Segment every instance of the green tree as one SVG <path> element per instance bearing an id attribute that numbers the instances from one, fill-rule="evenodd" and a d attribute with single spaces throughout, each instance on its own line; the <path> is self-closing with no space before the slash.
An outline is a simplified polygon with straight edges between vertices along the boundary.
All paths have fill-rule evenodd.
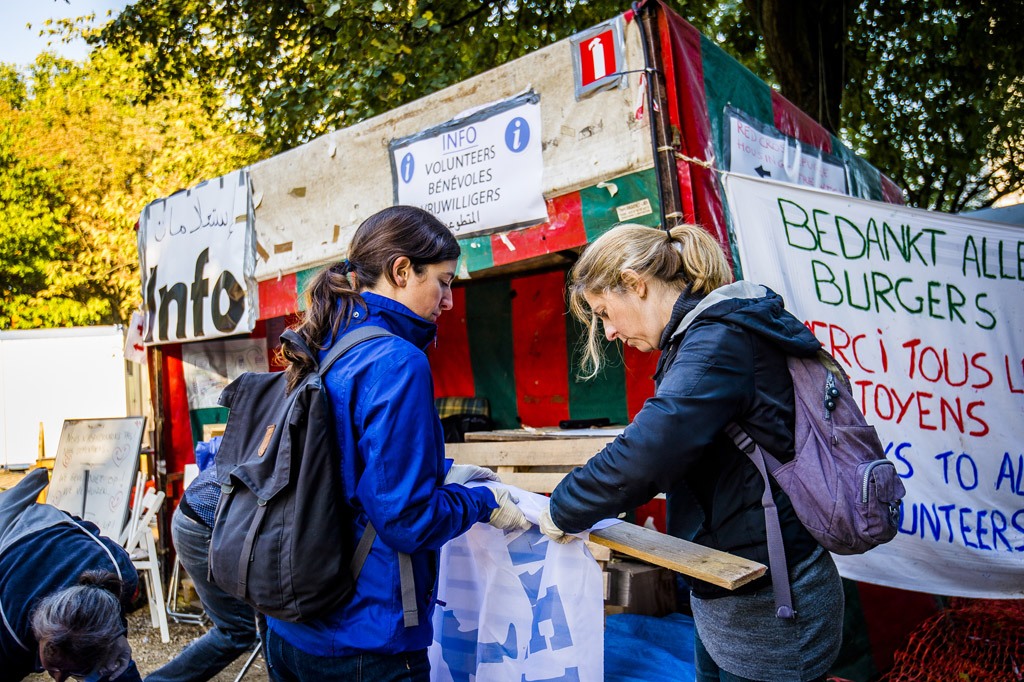
<path id="1" fill-rule="evenodd" d="M 1019 3 L 983 0 L 966 4 L 947 0 L 863 0 L 849 31 L 849 78 L 843 100 L 844 132 L 850 141 L 868 160 L 885 171 L 905 189 L 910 205 L 951 212 L 988 206 L 1003 196 L 1024 190 L 1024 28 L 1024 14 Z"/>
<path id="2" fill-rule="evenodd" d="M 485 0 L 398 0 L 366 2 L 331 0 L 280 0 L 271 4 L 258 0 L 137 0 L 96 36 L 96 41 L 130 51 L 137 40 L 155 49 L 145 66 L 148 87 L 154 94 L 182 80 L 200 81 L 222 87 L 235 100 L 235 113 L 246 129 L 260 132 L 273 152 L 280 152 L 324 133 L 383 112 L 494 67 L 619 14 L 627 4 L 619 0 L 524 0 L 514 3 Z M 732 35 L 737 29 L 733 15 L 718 8 L 738 6 L 739 0 L 724 3 L 696 0 L 688 3 L 698 15 L 711 17 L 705 26 Z"/>
<path id="3" fill-rule="evenodd" d="M 837 133 L 906 189 L 910 204 L 949 211 L 985 206 L 1024 185 L 1020 124 L 1024 42 L 1019 40 L 1024 18 L 1016 4 L 992 0 L 964 3 L 953 0 L 680 0 L 671 4 L 698 29 L 715 40 L 827 128 Z M 266 3 L 255 0 L 136 0 L 94 39 L 130 52 L 138 40 L 154 49 L 146 63 L 146 91 L 153 94 L 184 80 L 197 80 L 231 94 L 237 119 L 245 129 L 260 132 L 271 151 L 281 151 L 323 133 L 379 113 L 491 68 L 621 12 L 627 4 L 618 0 L 523 0 L 514 3 L 479 0 L 392 0 L 388 1 L 294 0 Z"/>
<path id="4" fill-rule="evenodd" d="M 86 62 L 79 63 L 41 54 L 23 80 L 7 69 L 0 72 L 0 219 L 7 229 L 0 243 L 0 282 L 6 296 L 0 314 L 0 328 L 124 323 L 140 299 L 134 226 L 143 207 L 152 200 L 259 159 L 260 142 L 252 136 L 237 134 L 223 113 L 211 108 L 210 93 L 183 83 L 142 104 L 142 78 L 134 64 L 110 48 L 94 50 Z"/>

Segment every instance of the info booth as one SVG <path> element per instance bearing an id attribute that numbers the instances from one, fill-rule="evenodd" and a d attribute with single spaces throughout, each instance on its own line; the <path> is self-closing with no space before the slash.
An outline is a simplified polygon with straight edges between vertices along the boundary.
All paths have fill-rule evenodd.
<path id="1" fill-rule="evenodd" d="M 744 262 L 738 208 L 753 190 L 729 187 L 739 198 L 730 204 L 724 188 L 732 179 L 878 207 L 903 203 L 900 189 L 662 3 L 649 2 L 584 32 L 416 101 L 148 205 L 139 222 L 149 365 L 156 408 L 156 447 L 162 486 L 171 500 L 181 497 L 184 466 L 195 462 L 195 445 L 216 434 L 228 415 L 216 402 L 221 388 L 243 371 L 278 371 L 279 335 L 303 315 L 303 289 L 322 266 L 344 259 L 354 229 L 369 215 L 392 204 L 417 204 L 450 226 L 461 244 L 453 309 L 440 316 L 436 342 L 428 350 L 440 416 L 460 443 L 449 444 L 449 457 L 495 468 L 505 480 L 526 490 L 549 493 L 570 467 L 582 464 L 636 414 L 653 391 L 657 354 L 610 348 L 611 363 L 593 381 L 578 380 L 582 327 L 568 314 L 564 292 L 568 270 L 587 244 L 621 222 L 663 227 L 694 222 L 709 231 L 729 253 L 737 277 L 759 278 L 763 265 Z M 888 667 L 910 628 L 936 609 L 933 596 L 892 589 L 909 585 L 881 574 L 873 578 L 851 567 L 847 584 L 849 648 L 840 662 L 851 677 Z M 803 236 L 825 249 L 837 229 L 815 221 L 827 211 L 781 214 L 781 232 L 767 239 L 796 245 Z M 664 532 L 664 499 L 655 499 L 632 514 L 634 523 Z M 837 347 L 834 326 L 796 309 L 829 349 Z M 820 269 L 788 285 L 820 292 L 826 289 Z M 764 204 L 768 213 L 804 200 L 781 195 Z M 606 603 L 615 607 L 615 588 L 605 580 Z M 612 431 L 558 428 L 604 425 Z M 835 270 L 832 285 L 845 286 Z M 861 367 L 846 367 L 855 380 Z"/>

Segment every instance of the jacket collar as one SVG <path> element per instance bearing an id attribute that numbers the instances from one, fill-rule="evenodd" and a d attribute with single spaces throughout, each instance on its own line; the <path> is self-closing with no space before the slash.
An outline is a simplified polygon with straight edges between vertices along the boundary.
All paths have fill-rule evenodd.
<path id="1" fill-rule="evenodd" d="M 352 313 L 354 323 L 367 323 L 382 327 L 424 351 L 434 339 L 437 328 L 436 324 L 421 318 L 405 306 L 393 299 L 370 292 L 362 292 L 361 296 L 366 306 L 358 306 Z"/>
<path id="2" fill-rule="evenodd" d="M 676 331 L 684 317 L 697 307 L 703 297 L 692 293 L 692 284 L 688 284 L 674 303 L 669 323 L 663 331 L 661 337 L 659 345 L 659 350 L 664 350 L 672 337 L 675 335 Z"/>
<path id="3" fill-rule="evenodd" d="M 662 339 L 662 349 L 672 337 L 682 334 L 699 315 L 715 304 L 731 299 L 758 299 L 766 297 L 769 291 L 763 286 L 745 280 L 741 280 L 719 287 L 703 298 L 694 298 L 695 304 L 681 314 L 677 320 L 676 315 L 676 309 L 673 310 L 673 315 Z M 683 294 L 687 293 L 688 289 Z"/>

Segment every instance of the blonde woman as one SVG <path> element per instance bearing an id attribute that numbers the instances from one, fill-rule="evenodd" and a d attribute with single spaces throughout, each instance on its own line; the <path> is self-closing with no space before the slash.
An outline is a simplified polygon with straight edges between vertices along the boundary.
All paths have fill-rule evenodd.
<path id="1" fill-rule="evenodd" d="M 765 486 L 756 468 L 723 431 L 734 420 L 770 452 L 786 462 L 794 456 L 794 392 L 786 362 L 787 355 L 813 356 L 821 345 L 800 321 L 784 310 L 782 298 L 766 288 L 746 281 L 731 282 L 730 268 L 720 247 L 706 231 L 688 224 L 668 231 L 626 224 L 610 231 L 590 245 L 573 269 L 569 294 L 571 311 L 589 328 L 584 374 L 594 376 L 602 366 L 598 333 L 645 352 L 662 351 L 656 374 L 656 392 L 621 435 L 585 465 L 568 475 L 552 494 L 549 514 L 541 519 L 541 530 L 556 541 L 644 503 L 659 493 L 666 493 L 669 534 L 768 564 L 765 522 L 760 499 Z M 696 626 L 695 662 L 698 682 L 791 682 L 823 679 L 840 648 L 844 599 L 840 579 L 829 554 L 820 548 L 798 520 L 785 493 L 773 490 L 781 521 L 796 619 L 777 619 L 770 575 L 731 592 L 698 580 L 690 580 L 692 610 Z"/>

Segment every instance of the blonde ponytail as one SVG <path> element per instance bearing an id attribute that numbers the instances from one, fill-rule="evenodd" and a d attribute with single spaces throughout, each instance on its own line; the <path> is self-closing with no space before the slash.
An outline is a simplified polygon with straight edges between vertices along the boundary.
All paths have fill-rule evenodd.
<path id="1" fill-rule="evenodd" d="M 670 232 L 641 225 L 627 224 L 615 227 L 590 244 L 572 269 L 568 291 L 570 312 L 585 325 L 587 332 L 583 346 L 582 378 L 589 379 L 598 373 L 604 360 L 597 318 L 585 300 L 584 293 L 623 293 L 627 290 L 621 275 L 629 269 L 647 279 L 659 281 L 680 292 L 689 285 L 694 294 L 705 295 L 732 280 L 731 271 L 722 249 L 710 234 L 697 226 L 686 224 L 675 227 Z"/>

